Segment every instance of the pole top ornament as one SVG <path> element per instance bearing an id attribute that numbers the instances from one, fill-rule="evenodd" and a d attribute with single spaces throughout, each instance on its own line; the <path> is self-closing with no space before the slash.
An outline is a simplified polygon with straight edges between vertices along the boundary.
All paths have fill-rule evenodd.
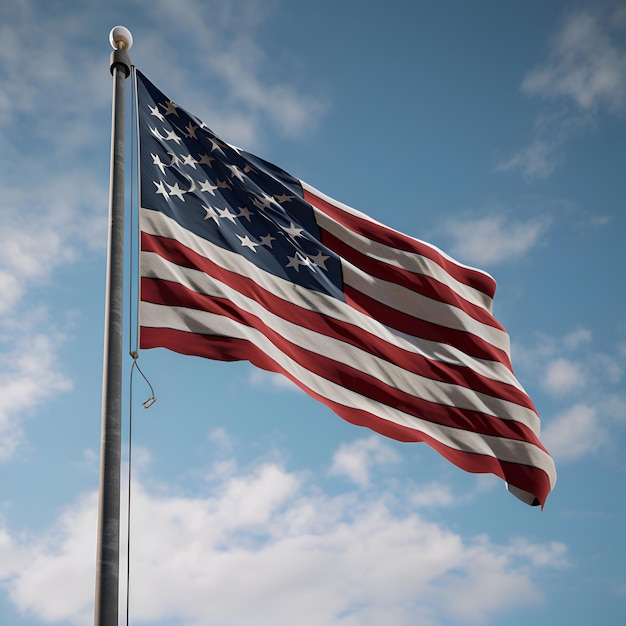
<path id="1" fill-rule="evenodd" d="M 114 50 L 118 50 L 123 49 L 127 51 L 132 47 L 133 39 L 131 32 L 125 26 L 116 26 L 111 31 L 109 37 L 110 43 Z"/>

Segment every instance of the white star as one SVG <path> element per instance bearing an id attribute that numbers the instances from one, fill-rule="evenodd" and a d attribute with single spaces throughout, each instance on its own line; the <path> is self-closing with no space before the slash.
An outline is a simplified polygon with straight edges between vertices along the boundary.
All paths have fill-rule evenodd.
<path id="1" fill-rule="evenodd" d="M 219 143 L 215 140 L 209 138 L 210 143 L 211 141 L 212 147 L 211 152 L 217 151 L 223 153 L 221 154 L 225 156 L 223 151 Z"/>
<path id="2" fill-rule="evenodd" d="M 185 192 L 188 193 L 193 193 L 197 191 L 197 187 L 196 183 L 190 176 L 186 175 L 185 175 L 188 179 L 190 183 L 190 188 Z"/>
<path id="3" fill-rule="evenodd" d="M 206 154 L 200 155 L 200 157 L 199 164 L 206 164 L 210 166 L 212 161 L 216 159 Z"/>
<path id="4" fill-rule="evenodd" d="M 261 245 L 255 242 L 254 242 L 246 235 L 243 237 L 237 234 L 237 236 L 240 240 L 242 246 L 247 247 L 253 251 L 256 252 L 256 247 Z"/>
<path id="5" fill-rule="evenodd" d="M 320 267 L 325 270 L 328 270 L 325 264 L 326 260 L 330 258 L 329 256 L 323 255 L 320 250 L 317 255 L 308 258 L 315 266 Z"/>
<path id="6" fill-rule="evenodd" d="M 161 135 L 159 130 L 155 127 L 150 127 L 150 129 L 153 135 L 159 139 L 164 140 L 167 138 Z"/>
<path id="7" fill-rule="evenodd" d="M 167 135 L 163 138 L 167 141 L 174 141 L 177 145 L 181 143 L 181 138 L 173 131 L 168 131 Z"/>
<path id="8" fill-rule="evenodd" d="M 169 165 L 169 167 L 180 167 L 181 163 L 179 158 L 176 154 L 172 152 L 168 152 L 168 155 L 171 156 L 171 161 Z"/>
<path id="9" fill-rule="evenodd" d="M 196 160 L 192 155 L 188 154 L 183 156 L 183 165 L 188 165 L 192 167 L 194 170 L 196 167 L 197 162 Z"/>
<path id="10" fill-rule="evenodd" d="M 282 226 L 281 227 L 290 237 L 294 239 L 297 237 L 304 237 L 302 233 L 304 229 L 296 227 L 294 223 L 290 221 L 290 227 L 287 228 Z"/>
<path id="11" fill-rule="evenodd" d="M 255 198 L 253 201 L 253 203 L 257 208 L 262 209 L 270 208 L 275 201 L 272 197 L 266 194 L 262 194 L 261 199 Z"/>
<path id="12" fill-rule="evenodd" d="M 163 181 L 158 181 L 160 182 L 153 181 L 157 188 L 156 193 L 158 194 L 162 194 L 167 201 L 169 199 L 169 195 L 165 188 Z"/>
<path id="13" fill-rule="evenodd" d="M 246 164 L 244 168 L 243 172 L 247 174 L 248 173 L 255 171 L 249 164 Z"/>
<path id="14" fill-rule="evenodd" d="M 157 166 L 160 170 L 163 175 L 164 173 L 164 168 L 167 166 L 163 163 L 162 163 L 159 156 L 151 153 L 152 158 L 153 160 L 153 164 Z"/>
<path id="15" fill-rule="evenodd" d="M 217 180 L 217 188 L 231 189 L 231 187 L 228 181 L 223 181 Z"/>
<path id="16" fill-rule="evenodd" d="M 246 207 L 239 207 L 240 212 L 237 217 L 244 217 L 250 222 L 251 220 L 251 216 L 254 214 Z"/>
<path id="17" fill-rule="evenodd" d="M 172 186 L 166 183 L 167 186 L 170 190 L 169 194 L 170 196 L 174 196 L 174 195 L 180 198 L 180 200 L 184 202 L 184 195 L 186 192 L 179 187 L 178 182 L 176 182 L 174 186 Z"/>
<path id="18" fill-rule="evenodd" d="M 161 104 L 161 105 L 164 110 L 165 115 L 168 115 L 173 114 L 178 117 L 177 107 L 178 106 L 171 101 L 167 101 L 165 105 Z"/>
<path id="19" fill-rule="evenodd" d="M 204 220 L 212 219 L 216 222 L 215 223 L 219 225 L 219 220 L 216 212 L 214 207 L 210 206 L 203 205 L 202 208 L 205 210 L 206 214 L 204 218 Z"/>
<path id="20" fill-rule="evenodd" d="M 240 169 L 235 165 L 227 165 L 228 168 L 231 172 L 232 176 L 236 178 L 242 182 L 246 179 L 245 178 Z"/>
<path id="21" fill-rule="evenodd" d="M 260 238 L 261 245 L 268 246 L 266 247 L 273 248 L 272 243 L 270 243 L 276 239 L 270 234 Z"/>
<path id="22" fill-rule="evenodd" d="M 291 200 L 295 197 L 290 195 L 284 194 L 283 194 L 279 196 L 274 196 L 274 198 L 277 202 L 281 204 L 285 202 L 291 201 Z"/>
<path id="23" fill-rule="evenodd" d="M 286 268 L 293 267 L 298 273 L 299 271 L 299 266 L 301 265 L 305 265 L 306 263 L 302 261 L 298 258 L 298 254 L 296 251 L 296 253 L 293 257 L 287 256 L 288 260 L 289 258 L 289 263 L 285 266 Z"/>
<path id="24" fill-rule="evenodd" d="M 185 135 L 188 139 L 189 138 L 197 139 L 195 132 L 199 127 L 189 122 L 185 129 L 187 131 Z"/>
<path id="25" fill-rule="evenodd" d="M 208 192 L 212 195 L 215 196 L 215 191 L 217 187 L 212 185 L 209 180 L 205 180 L 204 182 L 200 182 L 200 191 L 203 192 Z"/>
<path id="26" fill-rule="evenodd" d="M 148 107 L 150 110 L 151 115 L 156 116 L 162 123 L 165 119 L 161 113 L 159 112 L 158 107 L 151 107 L 149 104 Z"/>
<path id="27" fill-rule="evenodd" d="M 224 209 L 218 209 L 219 217 L 223 219 L 227 219 L 231 221 L 233 223 L 237 223 L 236 216 L 227 208 Z"/>

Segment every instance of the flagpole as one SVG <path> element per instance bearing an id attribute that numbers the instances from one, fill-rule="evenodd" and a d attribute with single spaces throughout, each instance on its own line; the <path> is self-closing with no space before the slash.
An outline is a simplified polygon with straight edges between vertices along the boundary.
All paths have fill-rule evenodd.
<path id="1" fill-rule="evenodd" d="M 132 35 L 126 28 L 119 26 L 111 30 L 110 41 L 114 49 L 111 55 L 110 68 L 113 79 L 112 126 L 111 145 L 108 245 L 104 337 L 100 471 L 96 580 L 94 615 L 94 626 L 118 626 L 119 587 L 119 556 L 122 379 L 122 348 L 124 245 L 124 153 L 125 107 L 124 92 L 125 80 L 129 76 L 131 64 L 127 52 L 132 44 Z"/>

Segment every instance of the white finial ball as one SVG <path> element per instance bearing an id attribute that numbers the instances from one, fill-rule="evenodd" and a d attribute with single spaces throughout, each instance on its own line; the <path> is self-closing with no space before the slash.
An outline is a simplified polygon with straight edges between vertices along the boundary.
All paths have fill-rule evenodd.
<path id="1" fill-rule="evenodd" d="M 114 49 L 124 48 L 125 50 L 129 50 L 131 47 L 133 42 L 133 38 L 131 33 L 126 27 L 122 26 L 116 26 L 111 30 L 109 38 L 111 44 Z"/>

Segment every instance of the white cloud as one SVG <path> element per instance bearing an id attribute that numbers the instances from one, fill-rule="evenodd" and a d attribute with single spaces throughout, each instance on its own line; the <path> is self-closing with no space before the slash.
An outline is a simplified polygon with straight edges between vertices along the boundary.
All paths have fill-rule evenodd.
<path id="1" fill-rule="evenodd" d="M 106 185 L 99 182 L 85 162 L 68 167 L 68 161 L 93 144 L 99 126 L 92 123 L 99 109 L 106 110 L 108 88 L 98 88 L 93 68 L 98 64 L 91 54 L 66 54 L 68 47 L 85 30 L 77 15 L 44 21 L 32 2 L 0 4 L 0 36 L 4 44 L 0 49 L 0 77 L 4 86 L 0 106 L 0 122 L 3 138 L 0 172 L 2 227 L 0 231 L 0 324 L 3 353 L 0 359 L 0 461 L 11 458 L 22 440 L 24 420 L 43 402 L 72 386 L 58 361 L 58 349 L 63 340 L 35 290 L 49 283 L 57 269 L 85 257 L 83 253 L 105 249 Z"/>
<path id="2" fill-rule="evenodd" d="M 564 358 L 558 358 L 548 363 L 546 370 L 546 374 L 542 382 L 544 389 L 551 393 L 561 394 L 566 393 L 584 384 L 584 375 L 580 365 Z"/>
<path id="3" fill-rule="evenodd" d="M 606 354 L 594 354 L 592 364 L 599 376 L 608 382 L 615 384 L 621 380 L 623 373 L 623 369 L 617 360 Z"/>
<path id="4" fill-rule="evenodd" d="M 3 215 L 3 227 L 0 233 L 0 282 L 4 288 L 2 301 L 0 301 L 0 315 L 11 314 L 31 287 L 48 282 L 57 268 L 77 261 L 87 251 L 94 248 L 104 249 L 106 238 L 106 202 L 101 201 L 106 195 L 103 187 L 85 177 L 79 190 L 69 185 L 65 178 L 49 181 L 42 185 L 34 184 L 26 188 L 18 188 L 8 183 L 4 187 L 0 205 Z M 94 209 L 97 205 L 105 209 L 99 216 Z"/>
<path id="5" fill-rule="evenodd" d="M 0 102 L 0 122 L 8 127 L 24 119 L 28 120 L 29 130 L 41 139 L 54 139 L 56 150 L 62 151 L 68 148 L 78 152 L 81 148 L 91 143 L 97 133 L 90 122 L 96 109 L 104 110 L 110 98 L 110 89 L 106 81 L 101 80 L 102 60 L 86 52 L 81 39 L 85 30 L 85 18 L 88 12 L 80 9 L 54 17 L 29 0 L 18 3 L 3 3 L 0 9 L 0 35 L 5 44 L 0 51 L 0 73 L 3 79 L 5 97 Z"/>
<path id="6" fill-rule="evenodd" d="M 551 221 L 547 218 L 538 218 L 525 221 L 514 221 L 502 214 L 498 214 L 472 220 L 450 219 L 443 225 L 443 232 L 454 240 L 451 248 L 453 255 L 465 262 L 480 265 L 494 264 L 515 259 L 525 254 L 537 244 L 549 227 Z"/>
<path id="7" fill-rule="evenodd" d="M 518 371 L 524 370 L 551 397 L 549 401 L 557 405 L 552 414 L 538 405 L 540 413 L 544 419 L 541 439 L 557 461 L 572 461 L 581 459 L 598 451 L 609 452 L 612 447 L 612 438 L 606 436 L 610 429 L 620 428 L 626 421 L 626 398 L 620 386 L 623 375 L 622 361 L 623 357 L 616 346 L 616 355 L 598 351 L 594 346 L 592 334 L 587 328 L 580 328 L 561 337 L 539 336 L 534 345 L 515 345 L 515 363 Z"/>
<path id="8" fill-rule="evenodd" d="M 529 71 L 521 83 L 521 92 L 546 100 L 546 107 L 536 120 L 534 137 L 527 145 L 514 152 L 512 156 L 502 160 L 496 166 L 496 171 L 519 171 L 528 179 L 547 178 L 562 161 L 565 143 L 596 126 L 600 112 L 615 114 L 622 111 L 626 103 L 626 49 L 624 35 L 626 25 L 617 12 L 611 16 L 588 12 L 576 12 L 567 16 L 560 30 L 552 40 L 546 61 Z"/>
<path id="9" fill-rule="evenodd" d="M 86 175 L 80 188 L 70 185 L 64 177 L 42 183 L 36 182 L 25 188 L 18 188 L 8 182 L 4 185 L 0 207 L 3 217 L 3 227 L 0 231 L 0 288 L 2 292 L 0 303 L 0 326 L 4 353 L 0 359 L 0 460 L 5 461 L 13 455 L 22 438 L 22 422 L 39 404 L 71 386 L 58 361 L 57 350 L 63 339 L 54 329 L 55 325 L 34 290 L 50 282 L 54 277 L 55 270 L 83 258 L 95 248 L 104 249 L 106 216 L 104 212 L 99 216 L 96 209 L 102 205 L 103 189 Z M 30 295 L 28 312 L 23 301 Z"/>
<path id="10" fill-rule="evenodd" d="M 72 623 L 86 624 L 93 619 L 90 597 L 94 594 L 96 541 L 95 532 L 96 526 L 97 494 L 93 493 L 79 498 L 75 504 L 61 514 L 52 527 L 39 537 L 31 535 L 15 537 L 9 537 L 3 548 L 13 555 L 12 561 L 3 574 L 4 578 L 17 583 L 10 585 L 9 598 L 18 609 L 47 622 L 68 620 Z M 40 595 L 39 588 L 47 591 Z"/>
<path id="11" fill-rule="evenodd" d="M 512 541 L 511 550 L 518 556 L 524 556 L 536 566 L 543 566 L 560 567 L 565 568 L 570 566 L 570 562 L 568 558 L 567 548 L 562 542 L 552 542 L 538 546 L 530 542 L 524 538 L 519 538 Z"/>
<path id="12" fill-rule="evenodd" d="M 329 475 L 345 476 L 361 487 L 367 487 L 370 483 L 370 470 L 378 466 L 385 465 L 396 462 L 399 458 L 395 451 L 378 436 L 371 436 L 367 438 L 360 439 L 348 444 L 344 444 L 334 453 L 332 465 L 329 471 Z"/>
<path id="13" fill-rule="evenodd" d="M 585 344 L 589 344 L 592 340 L 592 334 L 590 330 L 585 328 L 580 328 L 568 334 L 563 338 L 563 342 L 566 348 L 572 350 L 576 348 Z"/>
<path id="14" fill-rule="evenodd" d="M 283 391 L 300 392 L 299 387 L 284 375 L 266 371 L 255 368 L 251 368 L 250 374 L 248 378 L 248 383 L 255 387 L 279 391 Z"/>
<path id="15" fill-rule="evenodd" d="M 553 141 L 548 141 L 541 139 L 535 139 L 532 143 L 515 152 L 512 156 L 496 165 L 496 171 L 520 171 L 524 177 L 531 179 L 536 178 L 540 179 L 549 177 L 557 166 L 560 159 L 556 152 L 558 145 Z"/>
<path id="16" fill-rule="evenodd" d="M 449 506 L 455 502 L 455 497 L 449 485 L 436 482 L 424 485 L 420 485 L 418 489 L 410 495 L 410 501 L 413 506 L 418 507 L 445 506 Z"/>
<path id="17" fill-rule="evenodd" d="M 295 614 L 301 626 L 376 626 L 381 623 L 437 626 L 456 620 L 479 622 L 542 599 L 536 578 L 541 568 L 561 568 L 566 562 L 566 547 L 558 543 L 534 544 L 518 538 L 499 546 L 485 536 L 469 539 L 412 513 L 395 513 L 375 494 L 342 494 L 330 496 L 277 464 L 264 464 L 247 473 L 224 476 L 220 484 L 212 486 L 212 494 L 188 498 L 166 493 L 161 484 L 156 495 L 144 483 L 134 485 L 131 584 L 131 616 L 136 623 L 163 620 L 171 624 L 245 624 L 249 626 L 291 625 Z M 0 531 L 0 574 L 12 604 L 20 611 L 37 619 L 81 625 L 91 623 L 95 553 L 96 494 L 80 497 L 42 535 L 11 533 L 6 527 Z"/>
<path id="18" fill-rule="evenodd" d="M 268 125 L 284 136 L 305 136 L 326 112 L 329 104 L 318 94 L 313 93 L 303 71 L 294 71 L 292 64 L 298 64 L 294 58 L 281 60 L 274 57 L 271 67 L 261 45 L 257 43 L 265 21 L 270 18 L 275 5 L 247 0 L 209 5 L 193 0 L 183 0 L 175 4 L 164 0 L 150 3 L 150 18 L 158 22 L 158 32 L 166 28 L 173 38 L 181 37 L 189 44 L 184 53 L 172 49 L 164 56 L 162 41 L 155 38 L 150 29 L 138 31 L 135 39 L 141 39 L 142 50 L 147 50 L 146 60 L 151 57 L 160 59 L 155 69 L 175 87 L 180 84 L 180 90 L 168 95 L 190 109 L 226 140 L 251 148 L 261 141 L 262 129 Z M 195 74 L 183 92 L 182 82 L 174 77 L 184 69 Z M 219 98 L 213 98 L 207 84 L 219 92 Z M 200 82 L 201 88 L 193 91 L 189 86 Z M 211 111 L 211 117 L 204 117 L 202 111 Z"/>
<path id="19" fill-rule="evenodd" d="M 31 333 L 14 327 L 10 341 L 5 337 L 3 343 L 9 343 L 12 347 L 7 351 L 0 353 L 0 461 L 5 461 L 12 457 L 22 438 L 22 424 L 33 408 L 49 398 L 54 394 L 71 388 L 71 382 L 64 374 L 58 371 L 57 348 L 61 338 L 41 333 Z"/>
<path id="20" fill-rule="evenodd" d="M 541 439 L 556 461 L 563 460 L 575 460 L 594 452 L 606 443 L 606 432 L 599 419 L 597 408 L 584 404 L 576 404 L 554 418 L 543 428 Z"/>
<path id="21" fill-rule="evenodd" d="M 626 424 L 626 397 L 623 395 L 613 394 L 606 397 L 605 411 L 611 422 L 616 425 L 622 425 Z M 620 449 L 618 453 L 621 459 L 622 453 Z"/>
<path id="22" fill-rule="evenodd" d="M 544 390 L 556 396 L 579 396 L 583 394 L 588 398 L 596 398 L 600 401 L 608 396 L 610 387 L 620 382 L 623 372 L 620 362 L 621 358 L 618 347 L 616 356 L 595 350 L 591 330 L 584 328 L 580 328 L 561 337 L 553 337 L 543 334 L 538 334 L 535 343 L 518 344 L 514 346 L 515 365 L 519 369 L 523 368 L 535 377 Z"/>
<path id="23" fill-rule="evenodd" d="M 0 326 L 2 333 L 3 354 L 0 358 L 0 460 L 5 461 L 13 457 L 23 439 L 24 421 L 32 416 L 37 407 L 57 394 L 71 388 L 71 383 L 58 360 L 58 350 L 63 340 L 35 293 L 30 299 L 27 313 L 23 300 L 36 289 L 50 282 L 56 269 L 84 258 L 84 252 L 105 248 L 106 188 L 84 164 L 67 168 L 67 159 L 93 142 L 94 132 L 90 117 L 99 106 L 106 104 L 106 92 L 96 86 L 93 71 L 94 59 L 89 55 L 64 55 L 65 43 L 73 40 L 82 29 L 75 17 L 45 24 L 38 20 L 30 3 L 1 4 L 0 31 L 5 44 L 0 51 L 0 68 L 5 96 L 0 102 L 0 122 L 5 140 L 0 170 L 2 227 L 0 231 Z"/>
<path id="24" fill-rule="evenodd" d="M 224 428 L 220 427 L 212 429 L 209 433 L 208 436 L 209 441 L 219 450 L 224 451 L 231 451 L 234 445 L 232 437 Z"/>
<path id="25" fill-rule="evenodd" d="M 555 38 L 547 61 L 530 71 L 524 79 L 521 88 L 529 94 L 552 98 L 562 97 L 571 100 L 583 110 L 604 105 L 611 110 L 617 110 L 623 107 L 626 95 L 626 50 L 622 49 L 619 42 L 619 32 L 612 33 L 609 23 L 590 13 L 583 12 L 570 15 Z"/>

